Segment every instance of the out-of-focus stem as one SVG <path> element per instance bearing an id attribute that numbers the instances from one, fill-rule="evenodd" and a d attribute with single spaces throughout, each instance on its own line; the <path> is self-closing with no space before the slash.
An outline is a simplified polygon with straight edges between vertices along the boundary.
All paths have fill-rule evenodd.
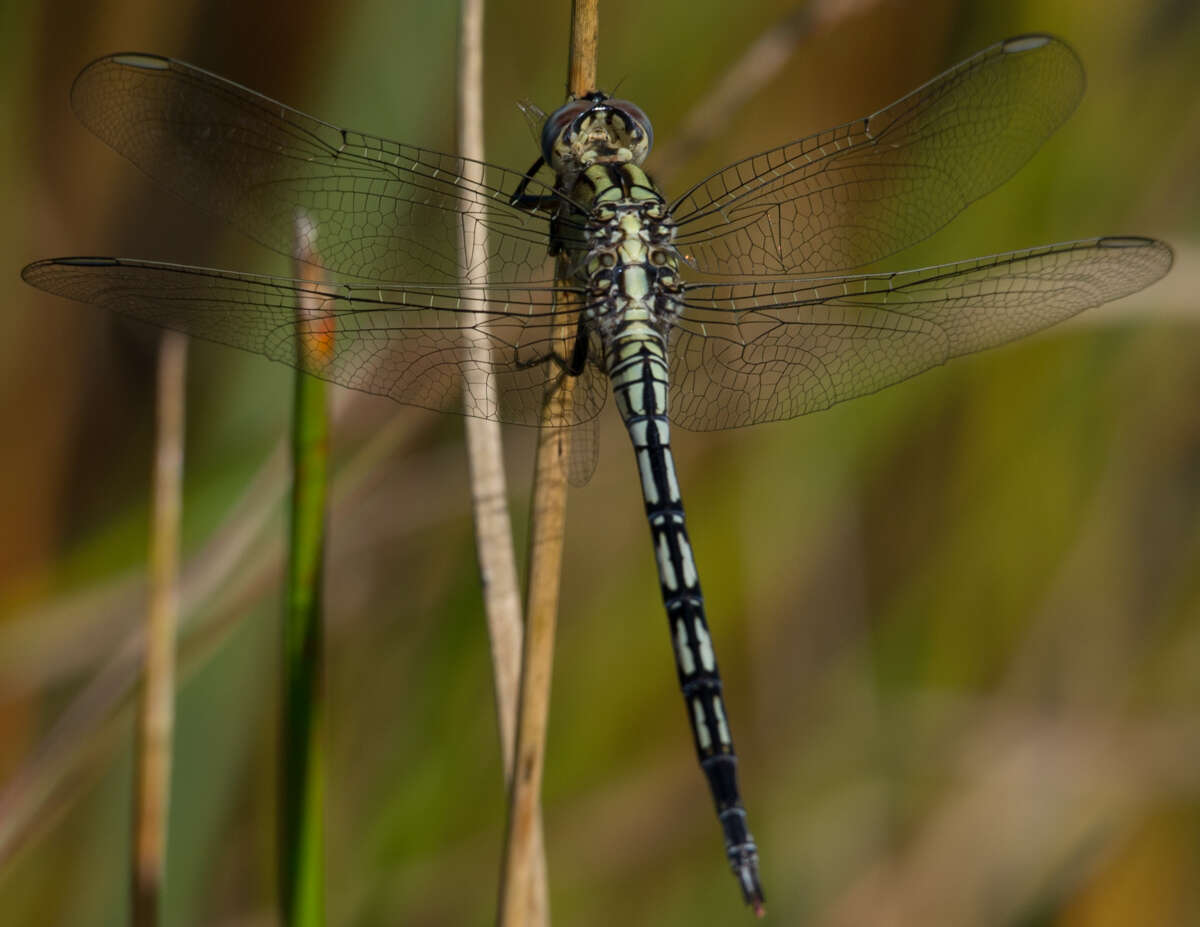
<path id="1" fill-rule="evenodd" d="M 469 415 L 465 420 L 471 488 L 478 557 L 491 644 L 502 752 L 505 769 L 511 769 L 515 732 L 522 638 L 522 619 L 503 460 L 499 421 Z M 483 0 L 463 0 L 461 8 L 459 100 L 460 154 L 476 163 L 484 158 L 483 128 L 482 47 Z M 471 354 L 481 372 L 479 384 L 471 384 L 472 395 L 486 395 L 485 404 L 496 407 L 496 385 L 488 372 L 492 356 L 487 338 L 472 328 L 467 333 Z M 463 254 L 466 282 L 485 286 L 488 278 L 488 246 L 486 232 L 481 221 L 473 229 L 469 253 Z M 471 182 L 483 183 L 482 165 L 467 163 L 463 172 Z M 485 204 L 477 201 L 476 215 L 482 221 Z"/>
<path id="2" fill-rule="evenodd" d="M 517 703 L 521 670 L 523 627 L 503 460 L 499 421 L 468 416 L 465 425 L 477 553 L 492 655 L 495 696 L 506 785 L 511 788 L 517 721 Z M 469 182 L 482 183 L 484 158 L 483 97 L 483 0 L 461 0 L 458 97 L 459 153 L 469 160 L 462 171 Z M 535 927 L 548 922 L 546 871 L 539 805 L 534 808 L 529 895 L 530 906 L 523 923 Z M 487 206 L 478 196 L 472 213 L 480 219 L 463 245 L 461 257 L 465 282 L 485 286 L 489 277 L 487 232 L 482 220 Z M 498 407 L 496 386 L 490 374 L 492 352 L 486 337 L 473 328 L 466 335 L 476 374 L 468 386 L 471 396 L 482 399 L 488 408 Z"/>
<path id="3" fill-rule="evenodd" d="M 132 921 L 135 927 L 158 927 L 165 885 L 174 709 L 175 651 L 179 596 L 178 586 L 185 416 L 186 335 L 164 331 L 159 346 L 156 400 L 156 441 L 153 471 L 153 505 L 149 573 L 149 599 L 146 625 L 143 687 L 139 707 L 136 738 L 132 878 Z"/>

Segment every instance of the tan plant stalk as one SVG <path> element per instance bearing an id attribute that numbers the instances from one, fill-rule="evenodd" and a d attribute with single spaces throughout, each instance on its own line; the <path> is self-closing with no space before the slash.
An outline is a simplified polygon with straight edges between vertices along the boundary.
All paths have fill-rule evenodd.
<path id="1" fill-rule="evenodd" d="M 511 769 L 515 733 L 522 639 L 522 616 L 509 511 L 499 421 L 470 416 L 465 419 L 469 473 L 478 558 L 491 646 L 502 754 L 506 770 Z M 461 7 L 458 117 L 460 154 L 474 163 L 484 159 L 482 65 L 483 0 L 463 0 Z M 473 395 L 486 395 L 485 404 L 495 408 L 497 395 L 494 380 L 487 371 L 492 359 L 486 336 L 474 329 L 466 330 L 471 358 L 476 363 L 478 382 L 468 383 Z M 466 282 L 484 286 L 488 278 L 488 254 L 486 233 L 481 223 L 474 227 L 469 253 L 463 254 L 464 266 L 470 270 Z M 467 162 L 462 173 L 472 183 L 483 183 L 483 165 Z M 482 219 L 485 206 L 477 201 L 472 214 Z"/>
<path id="2" fill-rule="evenodd" d="M 175 650 L 179 603 L 180 525 L 181 519 L 187 337 L 176 332 L 163 332 L 159 345 L 156 398 L 156 440 L 153 470 L 153 507 L 149 563 L 149 600 L 146 618 L 143 680 L 136 731 L 132 871 L 132 923 L 137 927 L 158 927 L 165 884 L 174 708 Z"/>
<path id="3" fill-rule="evenodd" d="M 538 806 L 542 778 L 563 545 L 569 448 L 570 440 L 562 425 L 569 421 L 575 381 L 564 376 L 545 404 L 536 455 L 530 534 L 530 567 L 514 773 L 511 786 L 509 822 L 501 880 L 498 924 L 502 927 L 521 927 L 532 922 L 532 900 L 529 888 L 532 883 L 539 821 Z M 595 89 L 597 80 L 598 0 L 574 0 L 567 91 L 576 97 Z M 557 334 L 558 344 L 570 344 L 574 326 Z M 560 256 L 558 278 L 565 277 L 567 258 Z"/>
<path id="4" fill-rule="evenodd" d="M 469 476 L 478 561 L 492 656 L 494 688 L 506 788 L 511 789 L 517 724 L 517 702 L 520 682 L 523 628 L 499 422 L 470 415 L 465 420 Z M 483 36 L 484 0 L 463 0 L 460 9 L 458 103 L 459 152 L 467 160 L 462 175 L 476 185 L 484 180 L 482 163 L 485 156 L 483 116 Z M 539 803 L 534 810 L 529 895 L 531 909 L 525 922 L 535 927 L 548 922 L 546 870 Z M 497 407 L 497 391 L 490 373 L 491 351 L 485 335 L 473 328 L 467 330 L 468 348 L 475 367 L 466 384 L 471 396 L 482 396 L 488 409 Z M 488 279 L 488 240 L 481 220 L 463 246 L 464 282 L 485 285 Z M 486 207 L 478 196 L 471 213 L 482 220 Z"/>

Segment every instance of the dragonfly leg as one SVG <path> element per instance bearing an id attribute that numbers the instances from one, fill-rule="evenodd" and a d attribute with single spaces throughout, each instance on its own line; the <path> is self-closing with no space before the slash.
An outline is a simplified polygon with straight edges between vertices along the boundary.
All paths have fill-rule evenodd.
<path id="1" fill-rule="evenodd" d="M 517 360 L 518 367 L 526 369 L 550 362 L 554 363 L 562 373 L 568 376 L 579 376 L 583 371 L 586 364 L 588 351 L 588 338 L 586 328 L 581 317 L 569 358 L 565 358 L 556 351 L 540 355 L 528 360 Z"/>
<path id="2" fill-rule="evenodd" d="M 530 195 L 525 192 L 529 184 L 545 163 L 544 157 L 539 157 L 527 171 L 509 200 L 509 204 L 515 207 L 532 211 L 543 210 L 547 211 L 559 205 L 561 201 L 556 197 L 544 194 Z"/>

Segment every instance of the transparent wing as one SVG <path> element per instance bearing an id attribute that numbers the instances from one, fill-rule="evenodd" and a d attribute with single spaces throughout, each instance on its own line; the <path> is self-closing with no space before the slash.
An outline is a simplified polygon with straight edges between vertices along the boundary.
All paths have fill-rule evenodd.
<path id="1" fill-rule="evenodd" d="M 319 263 L 338 278 L 449 283 L 481 275 L 460 266 L 460 254 L 487 255 L 489 281 L 504 283 L 552 280 L 552 266 L 547 260 L 547 218 L 510 206 L 507 200 L 524 176 L 500 167 L 410 146 L 331 125 L 186 63 L 145 54 L 122 54 L 98 59 L 79 73 L 72 90 L 71 101 L 83 124 L 163 186 L 200 207 L 227 220 L 259 242 L 284 255 L 293 255 L 292 222 L 300 212 L 320 231 Z M 545 185 L 531 181 L 527 192 L 538 197 L 557 196 Z M 480 253 L 473 248 L 486 232 L 487 249 Z"/>
<path id="2" fill-rule="evenodd" d="M 699 284 L 688 287 L 682 316 L 671 336 L 671 418 L 684 428 L 706 431 L 794 417 L 894 384 L 957 356 L 993 347 L 1057 323 L 1081 311 L 1141 290 L 1166 274 L 1173 258 L 1168 245 L 1145 238 L 1102 238 L 1054 245 L 899 273 L 728 284 Z"/>
<path id="3" fill-rule="evenodd" d="M 63 258 L 37 262 L 24 268 L 23 279 L 42 290 L 99 306 L 132 318 L 252 352 L 297 367 L 297 340 L 309 347 L 304 368 L 330 382 L 408 404 L 528 425 L 537 425 L 545 395 L 563 374 L 551 355 L 568 356 L 570 348 L 555 335 L 564 327 L 574 334 L 579 309 L 557 307 L 569 290 L 549 288 L 330 284 L 161 263 L 107 258 Z M 575 388 L 570 424 L 587 421 L 598 414 L 607 396 L 607 378 L 589 363 Z"/>
<path id="4" fill-rule="evenodd" d="M 722 169 L 684 194 L 671 208 L 679 225 L 678 246 L 705 275 L 763 275 L 823 273 L 852 269 L 893 254 L 933 234 L 972 202 L 1009 179 L 1075 109 L 1084 89 L 1083 69 L 1073 50 L 1058 39 L 1033 34 L 995 44 L 871 116 L 762 153 Z"/>
<path id="5" fill-rule="evenodd" d="M 597 416 L 571 427 L 569 435 L 569 452 L 568 477 L 570 484 L 578 488 L 586 486 L 590 481 L 597 467 L 599 456 L 599 420 Z"/>

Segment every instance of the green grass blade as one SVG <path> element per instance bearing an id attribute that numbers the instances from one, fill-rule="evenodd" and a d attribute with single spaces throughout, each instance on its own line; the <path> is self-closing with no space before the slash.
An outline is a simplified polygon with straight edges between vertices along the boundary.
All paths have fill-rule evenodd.
<path id="1" fill-rule="evenodd" d="M 283 679 L 279 872 L 282 919 L 286 927 L 315 927 L 324 923 L 324 759 L 323 612 L 322 603 L 326 516 L 328 451 L 328 418 L 325 382 L 304 372 L 296 372 L 292 439 L 294 476 L 291 506 L 286 608 L 283 632 Z M 312 364 L 321 347 L 297 342 L 298 352 Z M 307 242 L 311 237 L 298 228 L 297 242 Z M 308 307 L 296 307 L 301 317 Z"/>

